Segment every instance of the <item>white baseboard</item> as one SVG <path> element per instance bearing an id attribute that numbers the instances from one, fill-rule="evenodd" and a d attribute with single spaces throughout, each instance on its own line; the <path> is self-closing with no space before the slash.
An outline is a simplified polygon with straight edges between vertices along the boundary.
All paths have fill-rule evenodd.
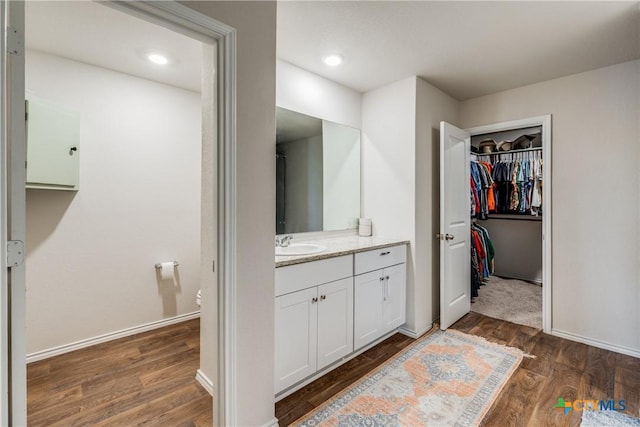
<path id="1" fill-rule="evenodd" d="M 416 339 L 420 337 L 432 329 L 433 325 L 434 324 L 430 324 L 430 325 L 417 332 L 403 327 L 398 328 L 398 332 L 402 334 L 411 338 Z"/>
<path id="2" fill-rule="evenodd" d="M 262 425 L 261 427 L 279 427 L 278 419 L 276 418 L 274 418 L 268 422 L 267 423 Z"/>
<path id="3" fill-rule="evenodd" d="M 91 346 L 121 338 L 156 329 L 200 317 L 200 311 L 197 311 L 181 315 L 156 321 L 133 327 L 105 334 L 71 343 L 32 353 L 27 355 L 26 360 L 27 364 Z"/>
<path id="4" fill-rule="evenodd" d="M 202 369 L 198 369 L 195 377 L 199 384 L 212 396 L 213 396 L 214 391 L 213 384 L 212 380 L 207 377 L 201 370 Z"/>
<path id="5" fill-rule="evenodd" d="M 578 335 L 562 331 L 556 329 L 552 329 L 551 334 L 558 337 L 578 342 L 611 351 L 627 355 L 638 358 L 640 358 L 640 351 L 622 346 L 615 345 L 594 339 L 588 338 Z"/>

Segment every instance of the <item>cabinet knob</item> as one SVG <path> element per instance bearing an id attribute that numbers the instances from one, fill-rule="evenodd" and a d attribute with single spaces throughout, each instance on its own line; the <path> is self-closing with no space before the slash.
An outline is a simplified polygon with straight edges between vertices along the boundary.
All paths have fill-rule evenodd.
<path id="1" fill-rule="evenodd" d="M 378 279 L 381 281 L 385 280 L 384 279 L 384 276 L 382 276 Z"/>
<path id="2" fill-rule="evenodd" d="M 322 301 L 326 299 L 326 295 L 321 295 L 320 300 Z"/>
<path id="3" fill-rule="evenodd" d="M 312 303 L 316 303 L 318 302 L 318 298 L 317 297 L 313 297 L 311 301 Z"/>
<path id="4" fill-rule="evenodd" d="M 390 254 L 390 251 L 383 251 L 385 252 L 381 252 L 380 255 L 380 256 L 384 256 Z"/>
<path id="5" fill-rule="evenodd" d="M 77 151 L 77 147 L 74 146 L 69 149 L 69 155 L 71 156 Z"/>
<path id="6" fill-rule="evenodd" d="M 388 274 L 386 277 L 385 275 L 385 279 L 388 280 L 389 278 Z"/>

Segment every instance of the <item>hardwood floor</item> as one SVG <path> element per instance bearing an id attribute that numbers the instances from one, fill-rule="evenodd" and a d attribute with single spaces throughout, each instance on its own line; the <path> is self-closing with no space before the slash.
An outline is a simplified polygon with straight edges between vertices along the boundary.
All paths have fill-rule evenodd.
<path id="1" fill-rule="evenodd" d="M 171 426 L 212 426 L 212 397 L 194 380 L 199 364 L 199 318 L 152 331 L 105 343 L 29 364 L 27 368 L 28 408 L 28 426 L 83 426 L 94 425 L 129 426 L 138 425 Z"/>
<path id="2" fill-rule="evenodd" d="M 194 379 L 199 363 L 199 319 L 164 328 L 80 350 L 28 365 L 28 426 L 144 425 L 165 426 L 212 426 L 212 398 Z M 630 357 L 548 335 L 535 329 L 491 318 L 471 312 L 452 327 L 466 333 L 482 336 L 491 341 L 517 347 L 537 358 L 526 358 L 507 384 L 483 421 L 483 426 L 579 426 L 580 412 L 572 411 L 565 416 L 555 408 L 559 396 L 570 402 L 575 399 L 626 399 L 626 413 L 640 417 L 640 359 Z M 412 342 L 411 338 L 397 334 L 276 404 L 276 414 L 281 427 L 289 424 L 362 377 Z"/>
<path id="3" fill-rule="evenodd" d="M 520 348 L 525 352 L 536 356 L 536 358 L 525 358 L 521 365 L 507 383 L 483 421 L 482 426 L 580 426 L 581 412 L 571 411 L 566 415 L 555 408 L 560 396 L 569 402 L 578 399 L 605 399 L 626 400 L 627 409 L 623 412 L 640 417 L 640 359 L 604 350 L 545 334 L 536 329 L 488 317 L 471 312 L 457 322 L 452 328 L 467 333 L 481 336 L 491 341 Z M 404 335 L 397 334 L 382 343 L 286 398 L 276 404 L 276 415 L 281 426 L 286 426 L 319 405 L 338 392 L 359 379 L 413 341 Z"/>

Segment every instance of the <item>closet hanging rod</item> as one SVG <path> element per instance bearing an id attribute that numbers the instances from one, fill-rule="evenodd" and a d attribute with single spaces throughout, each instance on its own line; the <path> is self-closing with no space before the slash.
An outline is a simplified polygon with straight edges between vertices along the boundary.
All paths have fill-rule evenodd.
<path id="1" fill-rule="evenodd" d="M 505 216 L 496 216 L 499 215 L 510 215 L 508 214 L 489 214 L 487 218 L 481 221 L 493 219 L 498 220 L 510 220 L 523 221 L 527 221 L 542 222 L 542 216 L 515 215 Z"/>
<path id="2" fill-rule="evenodd" d="M 532 148 L 515 150 L 507 151 L 503 151 L 488 153 L 473 153 L 474 155 L 481 156 L 488 156 L 497 155 L 512 154 L 524 152 L 539 151 L 540 151 L 544 148 L 542 147 L 534 147 Z"/>

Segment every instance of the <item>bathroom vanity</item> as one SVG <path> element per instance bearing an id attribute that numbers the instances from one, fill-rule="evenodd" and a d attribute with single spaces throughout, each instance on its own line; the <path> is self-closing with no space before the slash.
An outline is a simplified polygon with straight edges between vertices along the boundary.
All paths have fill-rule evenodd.
<path id="1" fill-rule="evenodd" d="M 277 401 L 328 372 L 394 333 L 405 321 L 406 293 L 406 254 L 408 241 L 370 237 L 346 236 L 309 242 L 325 247 L 325 251 L 308 255 L 290 256 L 276 256 L 275 285 L 275 392 Z"/>

